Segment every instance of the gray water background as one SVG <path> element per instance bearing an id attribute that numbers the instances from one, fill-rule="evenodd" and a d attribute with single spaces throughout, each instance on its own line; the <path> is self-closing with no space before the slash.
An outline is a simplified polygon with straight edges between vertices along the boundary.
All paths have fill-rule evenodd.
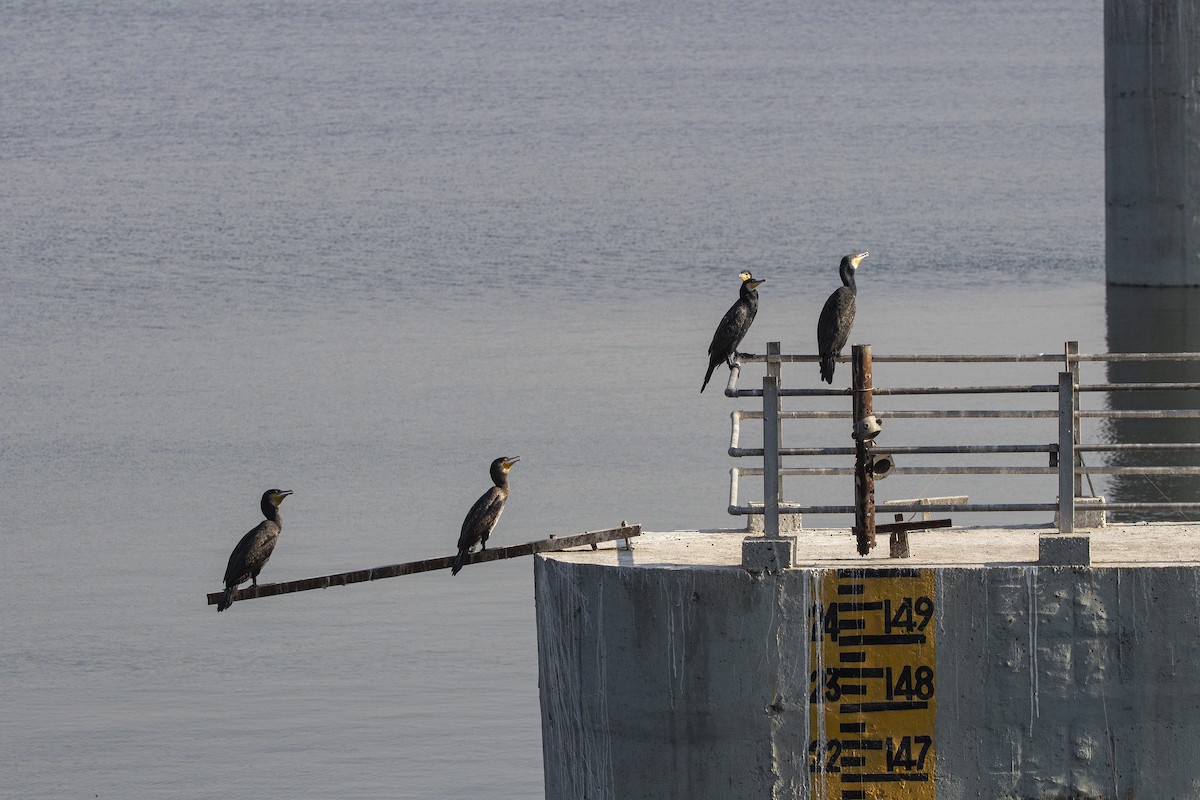
<path id="1" fill-rule="evenodd" d="M 236 605 L 219 617 L 203 596 L 218 589 L 230 548 L 256 521 L 263 489 L 289 488 L 282 542 L 262 578 L 282 580 L 448 554 L 494 456 L 520 454 L 497 545 L 638 521 L 651 530 L 728 527 L 728 412 L 719 381 L 699 395 L 711 331 L 735 296 L 739 269 L 765 276 L 760 313 L 744 349 L 811 353 L 814 324 L 843 253 L 866 247 L 854 339 L 890 352 L 1048 352 L 1075 338 L 1087 352 L 1104 350 L 1102 11 L 1096 2 L 821 3 L 799 2 L 130 2 L 0 4 L 0 796 L 13 798 L 540 797 L 542 786 L 531 562 L 522 560 Z M 958 484 L 920 480 L 911 491 L 954 493 Z M 846 502 L 844 482 L 820 501 Z"/>

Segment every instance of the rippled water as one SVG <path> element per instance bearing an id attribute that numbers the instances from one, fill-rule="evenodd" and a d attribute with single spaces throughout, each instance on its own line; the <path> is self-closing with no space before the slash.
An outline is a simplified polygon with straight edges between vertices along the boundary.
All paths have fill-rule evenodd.
<path id="1" fill-rule="evenodd" d="M 779 339 L 787 352 L 812 352 L 811 334 L 841 254 L 865 246 L 855 338 L 893 352 L 1057 350 L 1067 337 L 1104 350 L 1101 10 L 1094 3 L 934 4 L 430 2 L 8 4 L 0 31 L 0 242 L 0 541 L 0 684 L 3 797 L 539 797 L 542 785 L 530 564 L 524 560 L 242 604 L 217 617 L 203 595 L 218 588 L 229 549 L 258 519 L 257 498 L 266 487 L 290 488 L 283 538 L 263 580 L 281 580 L 447 554 L 495 455 L 520 454 L 511 501 L 493 541 L 502 544 L 636 521 L 655 529 L 734 526 L 726 511 L 729 400 L 699 389 L 713 326 L 734 298 L 740 268 L 768 277 L 748 350 Z"/>

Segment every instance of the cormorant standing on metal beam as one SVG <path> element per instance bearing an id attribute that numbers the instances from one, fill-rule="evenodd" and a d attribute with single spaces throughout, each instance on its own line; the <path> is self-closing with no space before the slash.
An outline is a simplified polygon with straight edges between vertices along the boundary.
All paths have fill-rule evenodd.
<path id="1" fill-rule="evenodd" d="M 835 363 L 847 341 L 853 324 L 856 307 L 856 294 L 855 271 L 861 262 L 870 253 L 864 252 L 845 255 L 840 262 L 839 272 L 843 286 L 834 291 L 827 300 L 820 315 L 817 330 L 817 336 L 821 378 L 832 385 Z"/>
<path id="2" fill-rule="evenodd" d="M 279 510 L 279 504 L 293 492 L 288 490 L 269 489 L 262 496 L 260 505 L 265 520 L 243 536 L 234 549 L 230 556 L 224 578 L 225 593 L 217 605 L 218 612 L 229 608 L 239 584 L 249 580 L 257 587 L 257 576 L 270 558 L 280 535 L 282 519 Z"/>
<path id="3" fill-rule="evenodd" d="M 463 567 L 470 551 L 476 544 L 481 544 L 481 552 L 486 549 L 486 542 L 502 514 L 509 491 L 508 472 L 520 457 L 500 457 L 491 462 L 490 473 L 494 486 L 488 489 L 474 504 L 468 513 L 463 523 L 458 544 L 459 551 L 452 568 L 452 575 L 456 575 Z"/>
<path id="4" fill-rule="evenodd" d="M 708 351 L 710 359 L 708 369 L 701 389 L 702 393 L 717 365 L 724 361 L 732 369 L 738 346 L 748 331 L 756 315 L 758 306 L 758 294 L 756 289 L 766 279 L 754 279 L 749 271 L 742 271 L 739 276 L 742 281 L 739 298 L 727 312 L 716 329 Z"/>

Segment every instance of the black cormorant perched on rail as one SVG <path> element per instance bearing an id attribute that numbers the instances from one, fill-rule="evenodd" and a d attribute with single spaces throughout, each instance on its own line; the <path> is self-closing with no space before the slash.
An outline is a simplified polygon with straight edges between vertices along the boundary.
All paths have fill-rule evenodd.
<path id="1" fill-rule="evenodd" d="M 501 516 L 509 491 L 508 473 L 512 466 L 519 461 L 519 457 L 500 457 L 491 462 L 490 473 L 494 486 L 488 489 L 474 504 L 468 513 L 463 523 L 458 544 L 459 551 L 452 568 L 452 575 L 457 574 L 465 564 L 468 553 L 477 544 L 481 545 L 481 551 L 486 549 L 486 542 Z"/>
<path id="2" fill-rule="evenodd" d="M 856 307 L 856 287 L 854 274 L 862 260 L 868 256 L 868 251 L 844 256 L 840 262 L 839 272 L 843 286 L 834 291 L 827 300 L 820 315 L 817 330 L 817 336 L 821 378 L 826 382 L 832 384 L 836 358 L 840 356 L 849 336 L 853 323 Z"/>
<path id="3" fill-rule="evenodd" d="M 701 389 L 702 393 L 717 365 L 724 361 L 732 369 L 734 359 L 737 355 L 737 348 L 748 331 L 756 315 L 758 306 L 758 294 L 756 289 L 766 279 L 754 279 L 749 271 L 743 271 L 739 276 L 742 281 L 739 298 L 727 312 L 717 327 L 708 351 L 710 359 L 708 369 Z"/>
<path id="4" fill-rule="evenodd" d="M 244 535 L 231 553 L 224 579 L 226 589 L 217 606 L 218 613 L 230 607 L 238 585 L 249 579 L 257 587 L 257 576 L 268 561 L 281 533 L 281 517 L 278 506 L 293 491 L 287 490 L 270 489 L 263 493 L 261 500 L 262 513 L 266 519 L 253 529 Z"/>

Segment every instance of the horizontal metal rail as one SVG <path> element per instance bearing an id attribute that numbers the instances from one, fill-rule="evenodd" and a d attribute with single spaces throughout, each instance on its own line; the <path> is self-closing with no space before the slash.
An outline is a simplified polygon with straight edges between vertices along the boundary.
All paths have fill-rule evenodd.
<path id="1" fill-rule="evenodd" d="M 875 415 L 880 418 L 909 419 L 972 419 L 1057 418 L 1059 412 L 1052 410 L 1026 409 L 979 409 L 975 410 L 878 410 Z M 1106 419 L 1200 419 L 1200 409 L 1128 410 L 1082 410 L 1075 412 L 1077 418 Z M 780 411 L 780 419 L 848 419 L 853 415 L 848 411 Z M 741 419 L 761 419 L 761 412 L 740 411 Z"/>
<path id="2" fill-rule="evenodd" d="M 1111 392 L 1134 391 L 1187 391 L 1200 389 L 1200 383 L 1188 382 L 1177 382 L 1173 383 L 1161 382 L 1139 382 L 1133 383 L 1080 384 L 1075 386 L 1075 392 Z"/>
<path id="3" fill-rule="evenodd" d="M 890 513 L 919 513 L 926 512 L 937 513 L 1016 512 L 1035 512 L 1058 511 L 1058 503 L 969 504 L 920 504 L 888 505 L 880 509 Z M 853 505 L 805 505 L 780 502 L 779 507 L 779 514 L 852 514 L 856 511 Z M 730 505 L 727 512 L 731 515 L 758 515 L 763 513 L 763 505 L 748 505 L 740 506 Z M 1089 504 L 1088 509 L 1100 508 L 1102 506 Z M 1200 509 L 1200 502 L 1196 506 Z"/>
<path id="4" fill-rule="evenodd" d="M 1102 503 L 1087 503 L 1086 510 L 1135 511 L 1142 510 L 1165 511 L 1191 511 L 1200 510 L 1200 502 L 1106 502 Z"/>
<path id="5" fill-rule="evenodd" d="M 1057 418 L 1058 414 L 1055 410 L 1011 410 L 995 409 L 990 410 L 876 410 L 875 415 L 882 419 L 981 419 Z M 780 419 L 848 419 L 853 415 L 848 411 L 780 411 Z"/>
<path id="6" fill-rule="evenodd" d="M 1066 361 L 1075 362 L 1164 362 L 1172 361 L 1179 362 L 1200 361 L 1200 353 L 1192 352 L 1176 352 L 1174 353 L 1115 353 L 1093 354 L 1072 354 L 1058 357 Z"/>
<path id="7" fill-rule="evenodd" d="M 1101 452 L 1112 451 L 1116 452 L 1127 451 L 1152 451 L 1156 450 L 1175 451 L 1200 451 L 1200 443 L 1188 443 L 1174 442 L 1172 443 L 1113 443 L 1109 444 L 1099 443 L 1076 444 L 1075 449 L 1080 452 Z"/>
<path id="8" fill-rule="evenodd" d="M 890 513 L 975 513 L 998 512 L 1031 512 L 1058 511 L 1058 503 L 1027 503 L 1023 504 L 912 504 L 879 506 L 879 510 Z M 1164 502 L 1092 503 L 1086 504 L 1086 510 L 1123 511 L 1200 511 L 1200 502 Z M 832 506 L 808 506 L 797 504 L 779 503 L 780 513 L 821 515 L 852 514 L 855 510 L 852 505 Z M 762 506 L 730 506 L 728 510 L 731 515 L 756 515 L 762 513 Z"/>
<path id="9" fill-rule="evenodd" d="M 1064 353 L 1052 354 L 950 354 L 946 355 L 916 354 L 872 355 L 872 362 L 884 363 L 1065 363 Z M 817 354 L 780 354 L 777 359 L 780 363 L 815 363 L 821 361 L 821 356 Z M 767 363 L 766 355 L 739 352 L 735 365 L 750 363 Z M 852 360 L 848 354 L 836 356 L 835 361 L 839 363 L 847 363 Z"/>
<path id="10" fill-rule="evenodd" d="M 872 393 L 876 396 L 930 395 L 1003 394 L 1043 393 L 1058 393 L 1058 384 L 1035 384 L 1029 385 L 1015 384 L 1008 385 L 960 386 L 934 387 L 872 387 Z"/>
<path id="11" fill-rule="evenodd" d="M 1057 453 L 1058 444 L 1044 444 L 892 446 L 880 449 L 891 455 L 985 454 L 1038 453 Z M 1186 452 L 1200 451 L 1200 443 L 1083 443 L 1074 445 L 1078 452 L 1181 451 Z M 803 447 L 799 448 L 780 448 L 780 456 L 852 456 L 856 453 L 853 447 Z M 730 447 L 728 453 L 731 457 L 763 457 L 763 448 L 744 448 Z"/>
<path id="12" fill-rule="evenodd" d="M 923 475 L 999 475 L 1003 474 L 1014 475 L 1047 475 L 1058 474 L 1059 469 L 1052 467 L 1012 466 L 946 466 L 944 467 L 895 467 L 890 470 L 889 475 L 908 475 L 912 476 Z M 796 467 L 779 469 L 782 476 L 805 477 L 844 475 L 854 475 L 854 467 Z"/>
<path id="13" fill-rule="evenodd" d="M 871 355 L 874 363 L 1082 363 L 1200 361 L 1200 353 L 1118 353 L 1080 354 L 1068 353 L 1014 354 L 915 354 Z M 818 363 L 822 357 L 815 354 L 781 354 L 775 359 L 782 363 Z M 737 360 L 742 363 L 766 363 L 767 357 L 761 354 L 739 353 Z M 851 360 L 849 355 L 843 355 L 834 359 L 840 363 L 847 363 Z"/>
<path id="14" fill-rule="evenodd" d="M 1129 419 L 1200 419 L 1200 410 L 1180 409 L 1170 409 L 1168 410 L 1150 410 L 1128 411 L 1115 410 L 1079 411 L 1075 413 L 1078 418 Z"/>
<path id="15" fill-rule="evenodd" d="M 1010 384 L 1006 385 L 926 387 L 873 387 L 872 391 L 875 396 L 911 396 L 1057 393 L 1059 386 L 1046 384 Z M 1136 391 L 1190 391 L 1200 389 L 1200 383 L 1158 383 L 1090 384 L 1076 384 L 1075 391 L 1082 393 L 1110 393 Z M 852 389 L 782 388 L 778 391 L 781 397 L 837 397 L 850 396 Z M 726 396 L 737 397 L 762 397 L 762 389 L 735 389 Z"/>
<path id="16" fill-rule="evenodd" d="M 1022 385 L 1011 385 L 924 387 L 873 387 L 872 392 L 877 396 L 965 394 L 1058 393 L 1058 384 L 1044 384 Z M 1102 392 L 1106 393 L 1129 391 L 1183 391 L 1200 389 L 1200 383 L 1160 383 L 1142 382 L 1140 383 L 1094 384 L 1078 384 L 1073 388 L 1077 392 L 1093 393 Z M 781 396 L 789 396 L 793 390 L 781 390 Z"/>
<path id="17" fill-rule="evenodd" d="M 996 466 L 893 467 L 888 475 L 932 476 L 943 475 L 1050 475 L 1059 474 L 1060 470 L 1056 467 L 1014 466 Z M 1200 475 L 1200 466 L 1109 467 L 1105 466 L 1076 466 L 1073 471 L 1075 475 Z M 853 467 L 789 467 L 780 469 L 780 475 L 793 477 L 845 475 L 854 475 Z"/>
<path id="18" fill-rule="evenodd" d="M 1168 466 L 1122 466 L 1076 467 L 1074 471 L 1076 475 L 1092 474 L 1101 475 L 1105 474 L 1112 475 L 1200 475 L 1200 466 L 1176 465 Z"/>
<path id="19" fill-rule="evenodd" d="M 1058 511 L 1058 503 L 962 504 L 892 504 L 878 506 L 881 511 L 901 513 L 939 512 L 944 513 L 1011 512 L 1029 512 Z M 1200 511 L 1200 502 L 1088 502 L 1085 510 L 1128 511 L 1150 510 L 1155 511 Z M 790 503 L 779 503 L 780 514 L 852 514 L 855 510 L 853 505 L 810 506 Z M 732 515 L 757 515 L 763 513 L 763 507 L 760 503 L 741 506 L 729 505 L 728 512 Z"/>
<path id="20" fill-rule="evenodd" d="M 976 394 L 1057 393 L 1057 385 L 1051 389 L 1035 385 L 1013 385 L 1007 386 L 950 387 L 905 387 L 889 388 L 883 387 L 873 388 L 873 394 L 881 396 Z M 851 389 L 779 389 L 779 397 L 824 397 L 847 396 L 852 394 Z M 762 397 L 762 389 L 731 389 L 726 391 L 727 397 Z"/>
<path id="21" fill-rule="evenodd" d="M 1015 445 L 944 445 L 887 447 L 880 450 L 892 455 L 982 454 L 1039 453 L 1057 453 L 1058 444 L 1017 444 Z M 807 447 L 805 448 L 779 448 L 779 456 L 855 456 L 855 447 Z M 730 447 L 727 454 L 733 457 L 761 457 L 765 454 L 763 448 L 746 448 Z"/>

